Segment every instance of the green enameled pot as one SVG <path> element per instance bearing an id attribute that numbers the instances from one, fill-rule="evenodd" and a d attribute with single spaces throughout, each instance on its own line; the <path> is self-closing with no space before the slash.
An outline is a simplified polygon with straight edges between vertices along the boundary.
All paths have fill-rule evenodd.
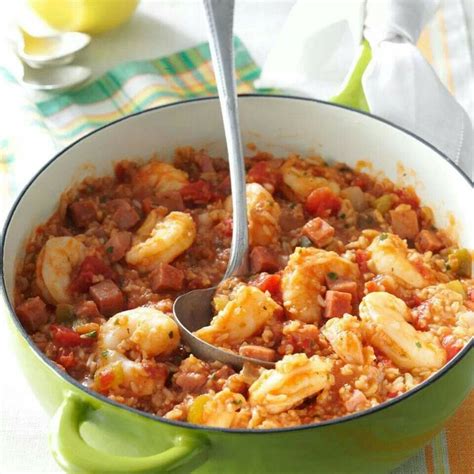
<path id="1" fill-rule="evenodd" d="M 161 159 L 170 160 L 176 147 L 187 145 L 206 148 L 211 154 L 226 155 L 218 101 L 210 98 L 161 107 L 124 118 L 86 136 L 65 149 L 41 169 L 20 195 L 7 219 L 2 242 L 2 294 L 5 301 L 2 316 L 8 319 L 17 357 L 33 390 L 47 411 L 53 415 L 50 436 L 51 449 L 59 464 L 68 472 L 87 473 L 155 473 L 159 472 L 234 473 L 336 473 L 350 472 L 379 473 L 389 471 L 422 447 L 439 431 L 470 391 L 473 383 L 474 356 L 471 343 L 433 377 L 410 392 L 370 410 L 324 423 L 293 428 L 268 430 L 232 430 L 207 428 L 168 420 L 119 405 L 83 387 L 41 354 L 19 323 L 13 311 L 13 292 L 15 268 L 30 232 L 54 211 L 62 190 L 86 176 L 112 174 L 114 161 L 134 157 L 148 158 L 156 151 Z M 259 148 L 281 155 L 291 151 L 305 155 L 317 153 L 330 160 L 344 161 L 353 166 L 361 159 L 371 163 L 371 172 L 383 174 L 396 182 L 415 185 L 422 200 L 434 209 L 438 226 L 449 226 L 454 213 L 461 245 L 474 248 L 473 205 L 473 187 L 466 176 L 434 148 L 420 139 L 378 118 L 336 105 L 302 98 L 251 95 L 241 97 L 239 101 L 244 143 L 254 142 Z"/>

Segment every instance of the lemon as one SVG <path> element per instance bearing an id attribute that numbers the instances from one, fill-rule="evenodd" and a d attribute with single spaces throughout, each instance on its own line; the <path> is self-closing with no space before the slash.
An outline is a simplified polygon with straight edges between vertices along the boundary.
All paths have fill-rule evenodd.
<path id="1" fill-rule="evenodd" d="M 30 6 L 37 14 L 53 28 L 64 31 L 78 31 L 93 34 L 97 34 L 107 31 L 116 27 L 128 20 L 133 13 L 137 5 L 139 0 L 28 0 Z"/>

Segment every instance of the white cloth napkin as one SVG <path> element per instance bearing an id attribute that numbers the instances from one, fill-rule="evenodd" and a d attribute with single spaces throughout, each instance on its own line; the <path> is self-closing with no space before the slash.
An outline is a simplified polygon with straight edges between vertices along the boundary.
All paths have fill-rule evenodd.
<path id="1" fill-rule="evenodd" d="M 360 41 L 363 36 L 369 41 L 372 51 L 372 58 L 362 78 L 362 84 L 370 112 L 395 123 L 413 132 L 435 146 L 473 178 L 474 174 L 473 130 L 468 114 L 443 85 L 434 71 L 415 45 L 423 28 L 439 6 L 439 0 L 299 0 L 292 10 L 273 49 L 265 62 L 257 87 L 281 88 L 296 93 L 327 100 L 342 90 L 358 53 Z"/>

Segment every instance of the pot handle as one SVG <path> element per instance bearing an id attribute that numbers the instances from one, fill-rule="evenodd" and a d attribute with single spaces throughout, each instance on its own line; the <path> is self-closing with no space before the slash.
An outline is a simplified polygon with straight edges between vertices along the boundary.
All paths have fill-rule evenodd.
<path id="1" fill-rule="evenodd" d="M 76 395 L 68 393 L 53 418 L 49 441 L 52 453 L 59 465 L 68 472 L 81 473 L 123 473 L 138 474 L 166 472 L 179 466 L 183 465 L 194 458 L 206 448 L 206 443 L 193 437 L 179 436 L 174 439 L 174 445 L 165 451 L 151 456 L 139 457 L 114 455 L 98 450 L 86 443 L 80 433 L 80 427 L 85 418 L 86 411 L 91 409 L 90 405 L 83 401 Z"/>
<path id="2" fill-rule="evenodd" d="M 330 99 L 331 102 L 352 108 L 361 110 L 365 112 L 369 112 L 369 109 L 363 89 L 362 84 L 362 77 L 372 57 L 371 48 L 367 40 L 364 39 L 360 46 L 360 52 L 347 81 L 340 93 Z"/>

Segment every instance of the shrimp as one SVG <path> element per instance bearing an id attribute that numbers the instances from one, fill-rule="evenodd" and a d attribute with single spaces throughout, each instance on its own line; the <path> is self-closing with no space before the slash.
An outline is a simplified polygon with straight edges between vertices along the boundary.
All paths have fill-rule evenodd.
<path id="1" fill-rule="evenodd" d="M 279 220 L 281 211 L 280 207 L 269 192 L 261 185 L 257 183 L 249 183 L 246 185 L 247 211 L 249 230 L 249 238 L 251 246 L 265 246 L 276 242 L 280 233 Z"/>
<path id="2" fill-rule="evenodd" d="M 251 286 L 242 285 L 237 287 L 232 295 L 232 299 L 224 306 L 212 320 L 209 326 L 204 327 L 195 332 L 195 335 L 203 340 L 212 344 L 227 344 L 232 345 L 240 343 L 259 332 L 280 306 L 267 294 L 255 287 Z"/>
<path id="3" fill-rule="evenodd" d="M 275 369 L 264 370 L 257 380 L 249 388 L 249 402 L 251 406 L 262 406 L 269 414 L 278 414 L 298 405 L 307 398 L 331 386 L 334 382 L 334 378 L 331 374 L 332 366 L 332 360 L 315 355 L 309 358 L 303 353 L 288 355 L 276 363 Z"/>
<path id="4" fill-rule="evenodd" d="M 323 334 L 328 340 L 331 346 L 337 355 L 347 363 L 361 365 L 364 363 L 364 358 L 361 334 L 360 323 L 358 319 L 351 315 L 346 314 L 341 318 L 332 318 L 328 320 L 321 330 Z"/>
<path id="5" fill-rule="evenodd" d="M 153 216 L 158 219 L 150 235 L 146 240 L 135 243 L 126 255 L 126 262 L 135 266 L 141 271 L 147 272 L 152 270 L 157 267 L 159 263 L 169 263 L 185 251 L 193 244 L 196 234 L 196 226 L 192 218 L 189 214 L 181 212 L 172 212 L 162 220 L 159 220 L 157 215 Z M 144 233 L 140 228 L 138 232 L 140 241 Z M 150 223 L 146 220 L 144 224 L 150 229 Z"/>
<path id="6" fill-rule="evenodd" d="M 249 238 L 251 246 L 265 246 L 276 242 L 280 233 L 279 220 L 281 212 L 280 207 L 269 192 L 261 185 L 257 183 L 248 183 L 246 186 L 247 210 L 249 225 Z"/>
<path id="7" fill-rule="evenodd" d="M 410 320 L 410 311 L 405 302 L 387 292 L 373 292 L 365 296 L 359 306 L 359 311 L 362 322 L 362 326 L 365 337 L 372 345 L 387 356 L 399 367 L 404 369 L 425 368 L 437 369 L 446 363 L 446 352 L 440 345 L 438 339 L 430 333 L 418 331 L 407 321 Z"/>
<path id="8" fill-rule="evenodd" d="M 146 365 L 146 359 L 169 354 L 179 345 L 180 337 L 177 325 L 172 318 L 153 307 L 140 307 L 116 314 L 101 326 L 98 339 L 99 369 L 96 373 L 95 382 L 100 390 L 101 378 L 106 372 L 113 381 L 108 388 L 116 389 L 123 388 L 131 390 L 135 395 L 144 396 L 152 394 L 157 387 L 157 381 L 151 377 Z M 136 354 L 142 360 L 131 360 L 126 356 L 131 353 Z"/>
<path id="9" fill-rule="evenodd" d="M 202 407 L 199 414 L 199 423 L 204 425 L 224 428 L 239 427 L 239 420 L 240 416 L 239 412 L 244 411 L 247 407 L 247 402 L 244 396 L 239 393 L 234 393 L 226 388 L 212 396 L 210 395 L 201 395 L 205 402 Z"/>
<path id="10" fill-rule="evenodd" d="M 304 202 L 310 193 L 317 188 L 322 187 L 329 187 L 335 194 L 339 194 L 340 188 L 336 182 L 327 180 L 328 179 L 318 176 L 311 175 L 311 168 L 310 164 L 300 159 L 294 157 L 285 161 L 285 163 L 280 167 L 284 183 L 292 192 L 299 201 Z"/>
<path id="11" fill-rule="evenodd" d="M 297 247 L 291 256 L 282 276 L 282 289 L 284 306 L 290 318 L 300 320 L 307 323 L 319 322 L 321 315 L 321 308 L 318 302 L 323 284 L 328 273 L 333 273 L 338 277 L 346 278 L 350 280 L 357 280 L 359 276 L 359 270 L 357 265 L 345 259 L 334 252 L 313 248 L 305 248 Z"/>
<path id="12" fill-rule="evenodd" d="M 396 235 L 388 233 L 383 233 L 374 239 L 368 248 L 371 253 L 371 257 L 369 260 L 369 265 L 376 273 L 393 275 L 409 286 L 415 288 L 422 288 L 428 285 L 427 281 L 407 258 L 407 245 L 401 238 Z"/>
<path id="13" fill-rule="evenodd" d="M 156 191 L 162 193 L 173 191 L 178 191 L 188 183 L 188 177 L 187 173 L 174 167 L 173 165 L 153 160 L 139 169 L 134 178 L 134 184 L 143 187 L 152 188 Z"/>
<path id="14" fill-rule="evenodd" d="M 86 248 L 82 242 L 74 237 L 65 236 L 63 237 L 51 237 L 46 243 L 39 254 L 36 264 L 36 282 L 44 299 L 52 304 L 66 303 L 70 303 L 72 299 L 69 289 L 71 282 L 71 274 L 73 269 L 81 264 L 86 255 Z"/>
<path id="15" fill-rule="evenodd" d="M 99 337 L 99 346 L 103 349 L 117 350 L 124 353 L 132 349 L 139 352 L 145 358 L 167 355 L 171 352 L 178 346 L 180 338 L 178 328 L 174 320 L 157 309 L 152 307 L 139 307 L 134 309 L 121 312 L 115 315 L 102 325 Z"/>

